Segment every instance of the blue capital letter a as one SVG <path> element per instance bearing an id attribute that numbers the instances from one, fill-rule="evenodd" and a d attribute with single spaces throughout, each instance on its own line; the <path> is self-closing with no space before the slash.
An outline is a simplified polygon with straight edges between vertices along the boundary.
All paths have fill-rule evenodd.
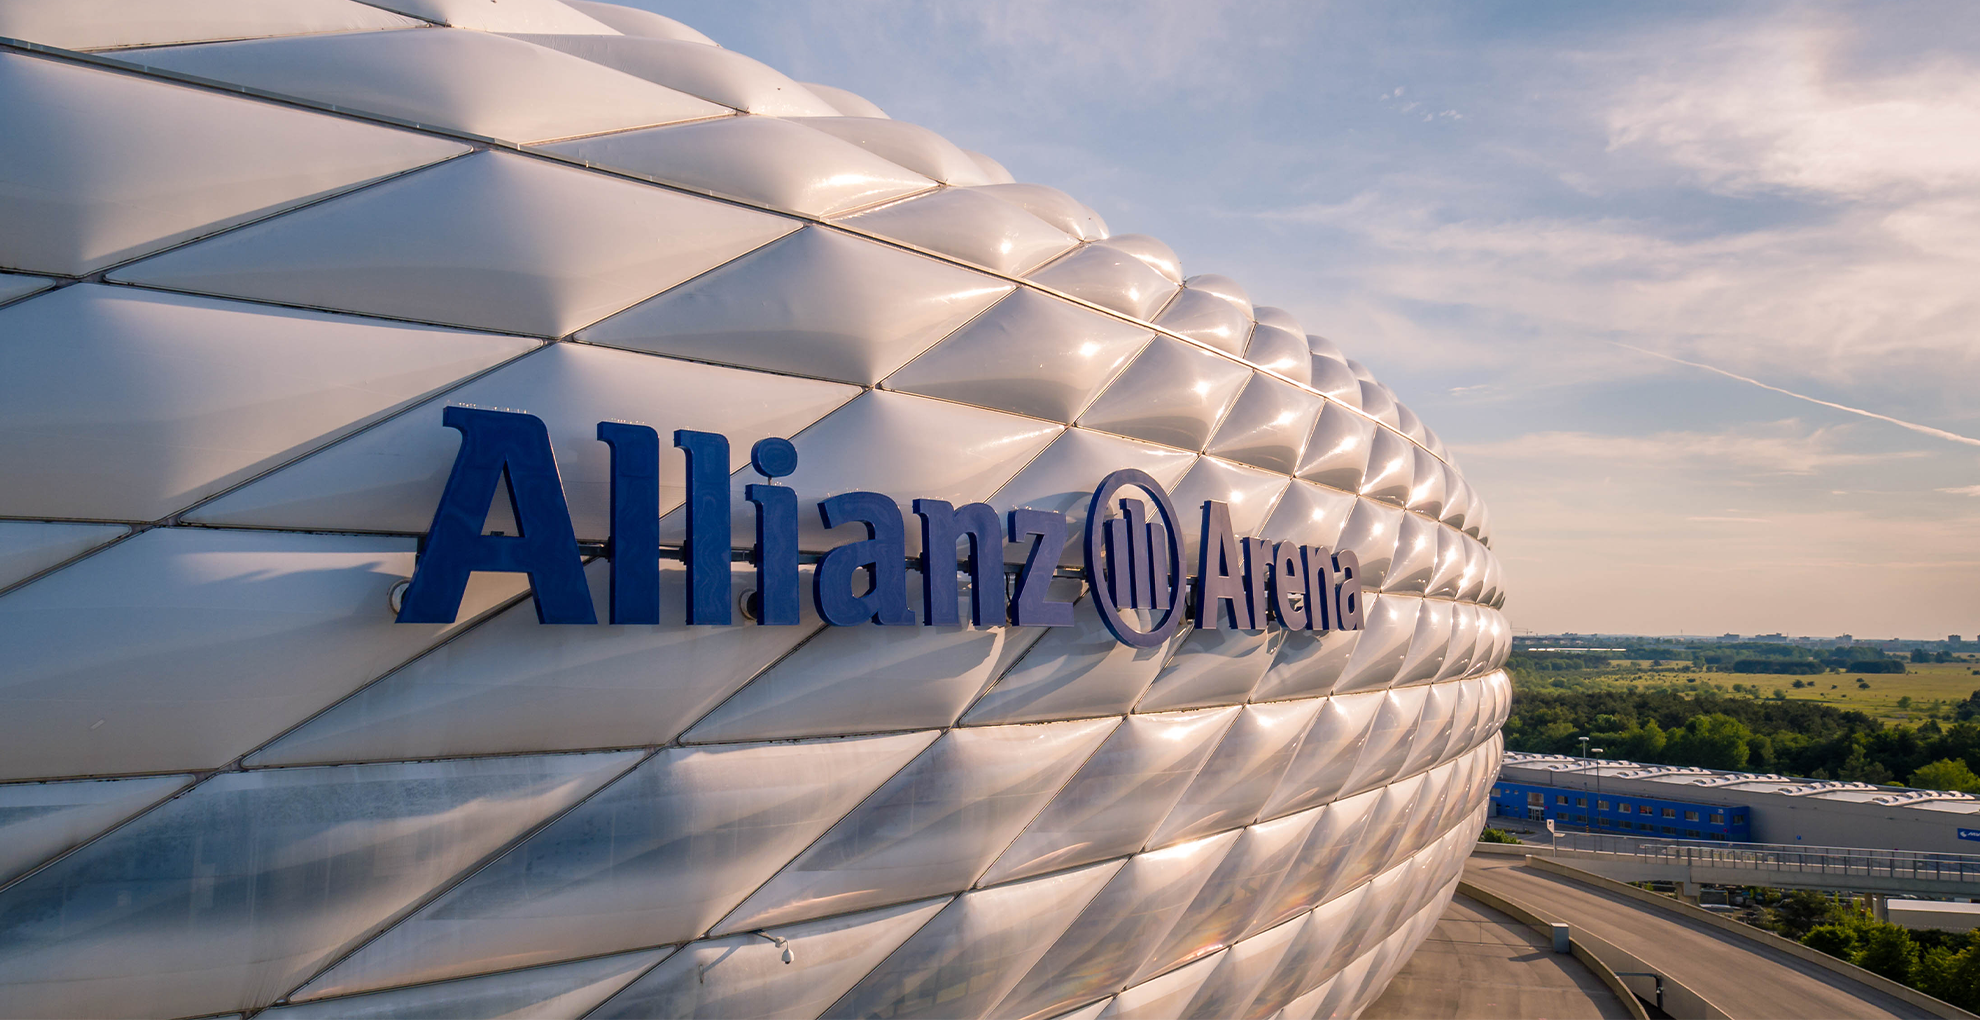
<path id="1" fill-rule="evenodd" d="M 423 552 L 397 618 L 398 623 L 454 623 L 472 571 L 522 572 L 528 574 L 540 624 L 593 624 L 597 622 L 547 430 L 539 418 L 526 414 L 450 406 L 443 411 L 443 424 L 462 433 L 461 445 L 426 538 Z M 490 503 L 505 473 L 519 536 L 489 536 L 482 533 Z"/>

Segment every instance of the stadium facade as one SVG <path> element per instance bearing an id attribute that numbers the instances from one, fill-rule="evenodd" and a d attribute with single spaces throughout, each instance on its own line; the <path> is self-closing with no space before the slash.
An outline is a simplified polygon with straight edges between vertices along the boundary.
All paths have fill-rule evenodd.
<path id="1" fill-rule="evenodd" d="M 1353 1015 L 1375 997 L 1442 911 L 1481 823 L 1500 757 L 1509 641 L 1486 512 L 1439 439 L 1354 361 L 1223 276 L 1183 274 L 1172 251 L 839 89 L 799 83 L 660 16 L 576 0 L 12 0 L 0 9 L 0 1014 L 18 1017 L 259 1016 L 1296 1017 Z"/>

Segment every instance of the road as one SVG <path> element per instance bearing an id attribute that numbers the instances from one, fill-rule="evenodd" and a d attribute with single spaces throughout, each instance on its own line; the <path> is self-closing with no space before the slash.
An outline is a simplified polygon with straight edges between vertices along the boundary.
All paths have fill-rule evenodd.
<path id="1" fill-rule="evenodd" d="M 1819 1018 L 1925 1017 L 1925 1012 L 1901 1000 L 1758 943 L 1565 878 L 1521 867 L 1522 858 L 1479 854 L 1468 860 L 1464 876 L 1474 885 L 1606 941 L 1641 960 L 1649 968 L 1681 982 L 1738 1020 L 1804 1020 Z"/>
<path id="2" fill-rule="evenodd" d="M 1588 1018 L 1627 1020 L 1629 1015 L 1620 1001 L 1584 966 L 1570 956 L 1553 953 L 1536 932 L 1498 911 L 1461 896 L 1454 898 L 1434 930 L 1392 982 L 1386 992 L 1362 1013 L 1363 1020 L 1417 1020 L 1428 1017 L 1476 1018 L 1480 1020 L 1584 1020 Z"/>

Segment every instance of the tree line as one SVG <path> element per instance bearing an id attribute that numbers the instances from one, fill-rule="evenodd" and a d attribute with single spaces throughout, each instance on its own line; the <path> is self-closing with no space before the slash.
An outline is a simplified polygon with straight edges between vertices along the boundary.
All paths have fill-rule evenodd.
<path id="1" fill-rule="evenodd" d="M 1684 765 L 1732 771 L 1772 772 L 1821 779 L 1838 779 L 1980 793 L 1980 691 L 1954 706 L 1954 721 L 1944 726 L 1935 718 L 1921 725 L 1885 724 L 1864 713 L 1806 701 L 1726 697 L 1715 692 L 1605 687 L 1550 688 L 1519 684 L 1504 731 L 1508 750 L 1575 755 L 1585 735 L 1610 758 L 1650 764 Z"/>

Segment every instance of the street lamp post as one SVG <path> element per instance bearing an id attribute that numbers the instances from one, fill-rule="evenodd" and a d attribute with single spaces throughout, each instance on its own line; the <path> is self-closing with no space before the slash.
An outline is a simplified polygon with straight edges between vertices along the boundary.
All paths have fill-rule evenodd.
<path id="1" fill-rule="evenodd" d="M 1586 751 L 1594 756 L 1597 762 L 1595 766 L 1595 808 L 1598 813 L 1601 808 L 1600 789 L 1599 785 L 1601 776 L 1600 757 L 1605 753 L 1605 749 L 1598 747 L 1587 747 Z M 1584 739 L 1584 748 L 1587 743 Z M 1599 826 L 1591 826 L 1592 829 Z M 1595 844 L 1598 848 L 1601 844 Z"/>

